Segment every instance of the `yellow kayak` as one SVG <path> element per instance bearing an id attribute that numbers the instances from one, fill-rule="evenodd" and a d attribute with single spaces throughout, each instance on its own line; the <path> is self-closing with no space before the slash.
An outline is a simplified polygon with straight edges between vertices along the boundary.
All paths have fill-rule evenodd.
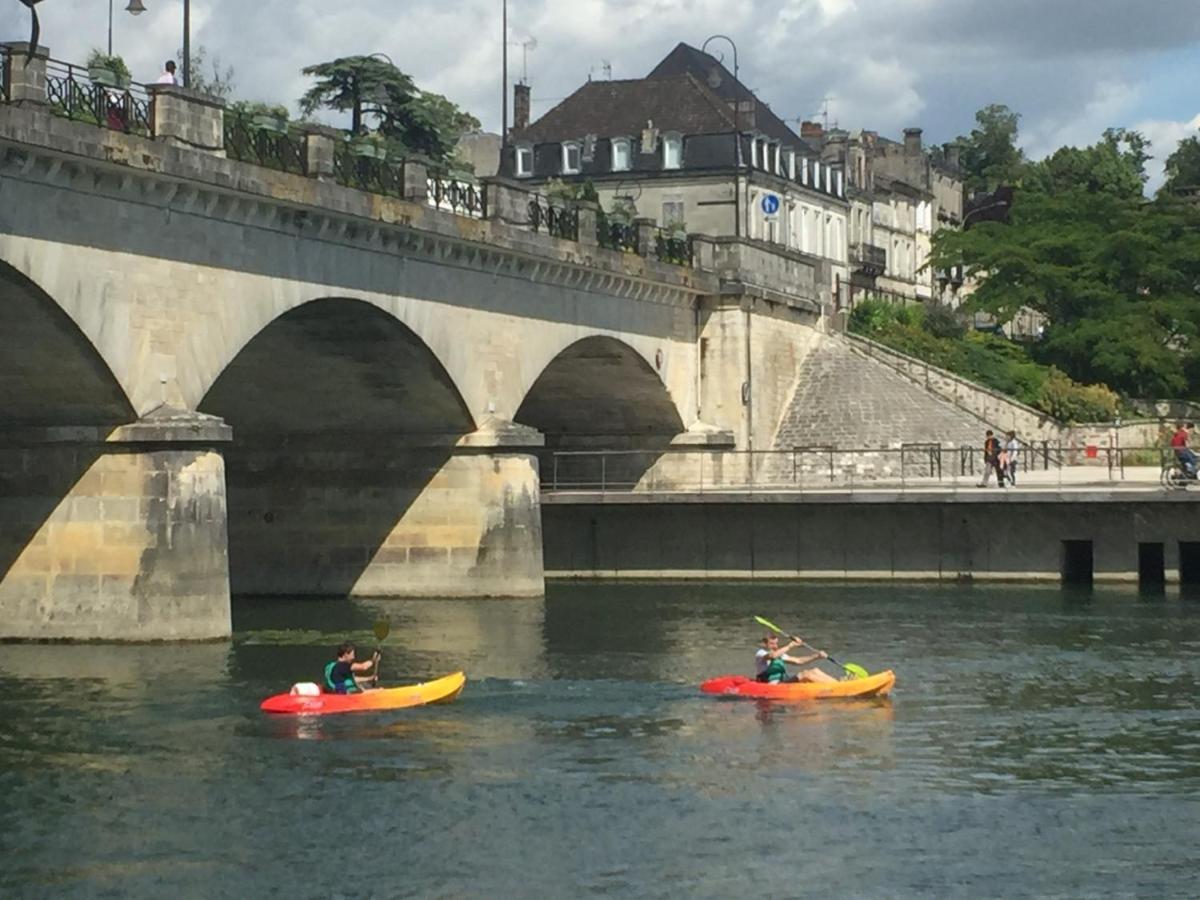
<path id="1" fill-rule="evenodd" d="M 358 711 L 380 711 L 453 701 L 462 691 L 466 682 L 465 674 L 459 671 L 435 680 L 414 685 L 380 689 L 348 694 L 322 693 L 313 696 L 289 693 L 275 695 L 263 701 L 260 707 L 264 712 L 292 714 L 327 714 Z"/>
<path id="2" fill-rule="evenodd" d="M 706 693 L 726 696 L 781 700 L 807 700 L 872 697 L 884 697 L 889 693 L 895 682 L 895 674 L 890 669 L 861 678 L 832 682 L 792 682 L 772 684 L 759 682 L 743 675 L 727 675 L 707 680 L 701 684 L 701 690 Z"/>

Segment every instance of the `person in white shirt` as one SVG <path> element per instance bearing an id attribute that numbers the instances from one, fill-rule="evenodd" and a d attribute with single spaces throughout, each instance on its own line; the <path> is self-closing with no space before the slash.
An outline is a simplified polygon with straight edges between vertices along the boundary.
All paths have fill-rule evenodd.
<path id="1" fill-rule="evenodd" d="M 755 656 L 757 682 L 778 683 L 787 681 L 800 682 L 832 682 L 838 679 L 815 667 L 801 671 L 792 676 L 786 676 L 786 664 L 802 665 L 828 657 L 824 651 L 817 651 L 810 656 L 798 658 L 787 655 L 790 649 L 803 645 L 803 641 L 793 635 L 785 646 L 780 647 L 778 637 L 774 634 L 766 634 Z"/>
<path id="2" fill-rule="evenodd" d="M 1018 454 L 1020 449 L 1020 445 L 1015 436 L 1015 431 L 1010 430 L 1006 435 L 1006 440 L 1004 444 L 1006 455 L 1005 475 L 1011 485 L 1015 486 L 1016 482 L 1015 480 L 1018 467 Z"/>
<path id="3" fill-rule="evenodd" d="M 169 60 L 165 63 L 163 72 L 158 78 L 156 83 L 161 84 L 165 84 L 178 85 L 178 81 L 176 75 L 176 65 L 173 60 Z"/>

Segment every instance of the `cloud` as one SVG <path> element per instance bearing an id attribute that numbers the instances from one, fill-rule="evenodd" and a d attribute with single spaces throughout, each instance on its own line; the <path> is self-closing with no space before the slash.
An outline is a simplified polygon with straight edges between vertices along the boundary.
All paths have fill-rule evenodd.
<path id="1" fill-rule="evenodd" d="M 1106 126 L 1190 121 L 1196 104 L 1177 86 L 1200 81 L 1200 33 L 1195 0 L 1158 0 L 1152 7 L 1124 0 L 769 0 L 730 5 L 726 0 L 509 0 L 509 41 L 535 37 L 539 45 L 527 55 L 536 116 L 609 64 L 614 78 L 641 77 L 681 40 L 699 46 L 709 34 L 722 33 L 736 40 L 742 79 L 783 118 L 813 117 L 830 96 L 830 113 L 844 128 L 864 127 L 895 135 L 906 125 L 922 125 L 931 141 L 944 141 L 970 130 L 976 108 L 1002 101 L 1021 113 L 1026 146 L 1035 156 L 1053 149 L 1056 142 L 1093 143 Z M 500 0 L 363 0 L 339 5 L 316 0 L 192 0 L 194 41 L 235 69 L 238 96 L 294 103 L 307 86 L 301 67 L 341 55 L 382 51 L 425 87 L 451 97 L 495 131 L 500 119 Z M 149 11 L 136 19 L 123 12 L 124 0 L 116 0 L 113 41 L 139 79 L 152 79 L 181 43 L 180 0 L 145 0 Z M 105 45 L 108 5 L 97 0 L 43 0 L 43 39 L 56 58 L 81 62 L 90 48 Z M 0 39 L 27 40 L 28 13 L 12 0 L 0 0 Z M 509 47 L 510 74 L 520 76 L 521 49 Z M 733 59 L 725 41 L 714 41 L 710 49 Z M 1169 141 L 1160 127 L 1160 154 Z"/>
<path id="2" fill-rule="evenodd" d="M 1200 136 L 1200 112 L 1188 121 L 1146 120 L 1133 126 L 1151 141 L 1151 151 L 1154 157 L 1148 168 L 1150 176 L 1147 186 L 1148 194 L 1157 191 L 1165 179 L 1164 169 L 1166 158 L 1170 155 L 1181 140 L 1194 136 Z"/>

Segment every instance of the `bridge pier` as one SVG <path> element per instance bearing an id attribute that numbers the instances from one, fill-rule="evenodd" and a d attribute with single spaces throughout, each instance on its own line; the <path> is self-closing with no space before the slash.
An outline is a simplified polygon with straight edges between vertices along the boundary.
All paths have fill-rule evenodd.
<path id="1" fill-rule="evenodd" d="M 162 408 L 135 423 L 115 428 L 44 428 L 12 431 L 0 448 L 0 639 L 157 640 L 200 640 L 225 638 L 231 634 L 227 546 L 224 465 L 219 447 L 229 440 L 229 428 L 218 418 Z"/>

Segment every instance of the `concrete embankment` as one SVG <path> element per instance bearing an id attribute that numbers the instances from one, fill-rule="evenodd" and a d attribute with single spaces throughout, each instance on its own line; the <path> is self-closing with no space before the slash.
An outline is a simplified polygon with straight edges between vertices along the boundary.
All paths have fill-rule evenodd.
<path id="1" fill-rule="evenodd" d="M 561 494 L 542 497 L 547 577 L 624 578 L 683 577 L 958 580 L 1179 583 L 1200 583 L 1200 515 L 1189 496 L 1155 491 L 1011 491 L 945 496 L 891 492 L 798 494 Z"/>

